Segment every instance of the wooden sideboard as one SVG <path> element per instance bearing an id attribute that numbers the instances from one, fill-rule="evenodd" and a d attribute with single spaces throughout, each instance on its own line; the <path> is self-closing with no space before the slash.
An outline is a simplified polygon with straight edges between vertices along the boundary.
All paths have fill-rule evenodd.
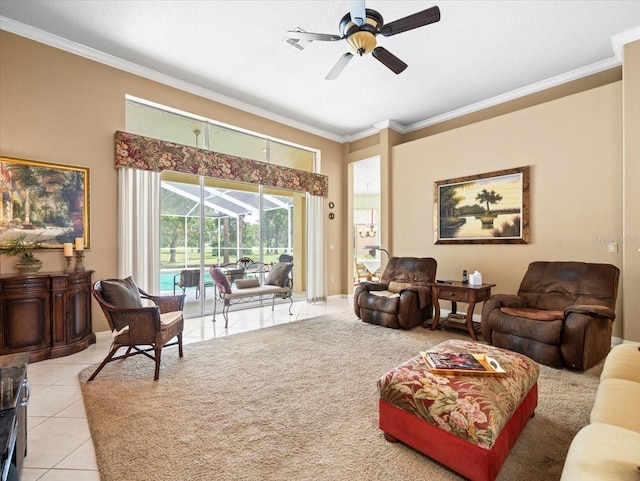
<path id="1" fill-rule="evenodd" d="M 0 276 L 0 355 L 29 352 L 31 362 L 64 356 L 84 350 L 91 344 L 95 343 L 95 335 L 92 331 L 91 304 L 91 278 L 93 271 L 88 270 L 80 273 L 41 273 L 25 275 L 19 274 Z"/>

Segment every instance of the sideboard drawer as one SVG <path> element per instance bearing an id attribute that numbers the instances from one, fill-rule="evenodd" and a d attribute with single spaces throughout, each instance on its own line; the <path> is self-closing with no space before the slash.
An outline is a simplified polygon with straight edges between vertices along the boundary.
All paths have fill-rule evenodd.
<path id="1" fill-rule="evenodd" d="M 45 277 L 34 277 L 32 278 L 26 278 L 22 279 L 14 278 L 8 281 L 2 283 L 2 291 L 7 294 L 11 294 L 20 293 L 25 294 L 29 292 L 40 291 L 48 291 L 50 287 L 50 279 Z"/>
<path id="2" fill-rule="evenodd" d="M 468 292 L 459 290 L 440 287 L 438 291 L 438 297 L 439 299 L 455 301 L 464 302 L 468 302 Z"/>

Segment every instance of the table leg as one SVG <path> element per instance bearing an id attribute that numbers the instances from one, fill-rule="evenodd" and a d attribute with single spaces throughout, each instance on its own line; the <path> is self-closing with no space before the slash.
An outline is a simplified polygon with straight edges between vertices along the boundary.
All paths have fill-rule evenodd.
<path id="1" fill-rule="evenodd" d="M 431 327 L 431 330 L 436 330 L 440 319 L 440 307 L 437 294 L 434 290 L 432 297 L 432 301 L 434 308 L 434 316 Z"/>
<path id="2" fill-rule="evenodd" d="M 469 332 L 469 334 L 474 341 L 478 341 L 478 336 L 476 336 L 476 332 L 473 328 L 473 304 L 469 304 L 469 310 L 467 313 L 467 329 Z"/>
<path id="3" fill-rule="evenodd" d="M 472 339 L 476 341 L 478 340 L 473 325 L 473 315 L 475 303 L 475 299 L 472 299 L 469 304 L 467 310 L 466 319 L 466 323 L 468 331 Z"/>

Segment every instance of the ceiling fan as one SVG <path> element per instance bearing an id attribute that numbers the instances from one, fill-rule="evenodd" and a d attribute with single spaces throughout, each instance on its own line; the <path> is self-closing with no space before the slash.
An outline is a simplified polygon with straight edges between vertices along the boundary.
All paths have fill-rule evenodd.
<path id="1" fill-rule="evenodd" d="M 433 23 L 440 21 L 440 12 L 437 6 L 415 13 L 387 24 L 384 24 L 383 16 L 375 10 L 366 8 L 364 0 L 352 0 L 350 11 L 344 15 L 339 24 L 340 35 L 314 33 L 297 30 L 287 32 L 287 38 L 296 40 L 317 41 L 335 41 L 346 40 L 349 46 L 360 56 L 370 53 L 379 61 L 395 73 L 399 74 L 407 68 L 407 64 L 383 47 L 377 45 L 376 38 L 378 34 L 388 37 Z M 346 52 L 338 61 L 326 76 L 328 80 L 336 79 L 353 57 L 352 52 Z"/>

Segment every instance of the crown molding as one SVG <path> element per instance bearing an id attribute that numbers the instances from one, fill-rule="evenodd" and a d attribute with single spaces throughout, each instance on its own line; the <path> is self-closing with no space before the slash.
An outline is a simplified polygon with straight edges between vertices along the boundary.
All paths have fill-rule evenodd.
<path id="1" fill-rule="evenodd" d="M 620 33 L 613 36 L 611 40 L 616 58 L 622 63 L 623 61 L 623 49 L 624 45 L 640 39 L 640 26 L 631 29 Z"/>
<path id="2" fill-rule="evenodd" d="M 505 93 L 432 118 L 421 121 L 407 126 L 408 131 L 413 131 L 472 113 L 485 109 L 557 86 L 591 75 L 619 66 L 622 63 L 614 57 L 610 57 L 612 58 L 593 64 L 517 89 Z"/>
<path id="3" fill-rule="evenodd" d="M 377 123 L 373 126 L 380 131 L 384 129 L 391 129 L 399 133 L 403 134 L 408 132 L 407 128 L 403 125 L 393 120 L 388 119 Z"/>
<path id="4" fill-rule="evenodd" d="M 354 134 L 345 135 L 343 138 L 343 143 L 347 143 L 359 140 L 366 137 L 380 133 L 380 129 L 373 126 L 368 129 L 358 132 Z"/>
<path id="5" fill-rule="evenodd" d="M 388 128 L 402 134 L 409 132 L 409 130 L 403 125 L 398 122 L 388 119 L 377 123 L 372 127 L 370 128 L 351 135 L 345 135 L 343 138 L 343 143 L 351 142 L 365 138 L 369 136 L 378 134 L 383 130 Z"/>
<path id="6" fill-rule="evenodd" d="M 120 70 L 170 86 L 175 88 L 246 112 L 331 140 L 341 143 L 345 142 L 344 137 L 333 133 L 322 130 L 252 105 L 193 84 L 122 59 L 44 31 L 2 16 L 0 16 L 0 29 L 35 41 L 100 63 Z"/>
<path id="7" fill-rule="evenodd" d="M 450 120 L 488 108 L 563 84 L 619 66 L 623 62 L 615 56 L 600 62 L 593 64 L 508 92 L 458 109 L 405 126 L 392 121 L 385 121 L 374 124 L 374 128 L 359 132 L 346 137 L 345 141 L 350 142 L 364 138 L 378 132 L 384 128 L 392 128 L 400 133 L 409 133 L 433 125 Z M 636 29 L 636 35 L 640 34 L 640 28 Z M 630 40 L 623 43 L 635 40 L 629 36 Z M 389 125 L 393 122 L 393 126 Z"/>

